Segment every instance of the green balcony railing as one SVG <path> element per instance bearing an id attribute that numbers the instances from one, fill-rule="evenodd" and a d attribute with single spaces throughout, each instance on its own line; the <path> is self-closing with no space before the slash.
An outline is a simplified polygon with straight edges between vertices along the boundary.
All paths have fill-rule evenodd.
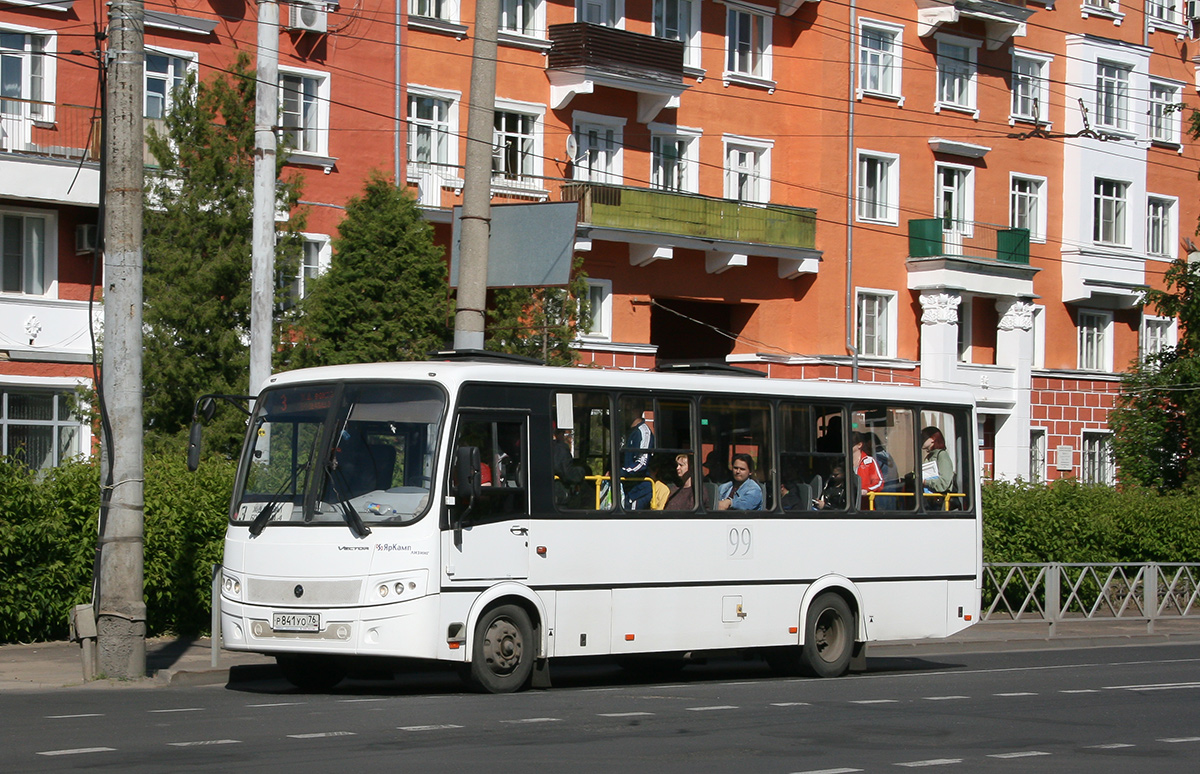
<path id="1" fill-rule="evenodd" d="M 565 183 L 561 189 L 562 202 L 579 202 L 579 221 L 592 226 L 735 242 L 808 249 L 815 249 L 816 210 L 808 208 L 789 207 L 771 204 L 760 205 L 668 191 L 590 183 Z"/>
<path id="2" fill-rule="evenodd" d="M 914 258 L 931 257 L 960 257 L 993 260 L 1006 263 L 1029 265 L 1030 231 L 1023 228 L 1008 228 L 987 223 L 955 221 L 948 222 L 938 218 L 925 219 L 912 219 L 908 221 L 909 255 Z"/>

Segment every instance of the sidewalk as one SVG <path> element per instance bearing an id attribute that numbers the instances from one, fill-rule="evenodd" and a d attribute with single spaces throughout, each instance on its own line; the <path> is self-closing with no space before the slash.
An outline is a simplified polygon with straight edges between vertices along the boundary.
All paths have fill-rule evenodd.
<path id="1" fill-rule="evenodd" d="M 274 658 L 257 654 L 219 650 L 217 667 L 212 666 L 211 642 L 207 639 L 158 638 L 147 641 L 148 679 L 132 681 L 105 679 L 85 682 L 82 677 L 81 649 L 77 643 L 61 642 L 0 646 L 0 693 L 72 688 L 88 690 L 149 688 L 169 686 L 224 685 L 230 682 L 276 675 Z M 1055 638 L 1048 638 L 1048 626 L 1034 622 L 978 624 L 947 639 L 906 641 L 869 645 L 867 657 L 924 657 L 1018 650 L 1036 650 L 1162 643 L 1200 645 L 1200 618 L 1159 620 L 1153 633 L 1148 633 L 1145 622 L 1123 621 L 1073 622 L 1058 624 Z"/>

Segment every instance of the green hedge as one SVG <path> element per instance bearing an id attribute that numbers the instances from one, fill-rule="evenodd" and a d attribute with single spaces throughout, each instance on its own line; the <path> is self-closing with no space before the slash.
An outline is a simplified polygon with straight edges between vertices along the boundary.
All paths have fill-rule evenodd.
<path id="1" fill-rule="evenodd" d="M 0 458 L 0 643 L 63 639 L 67 636 L 70 607 L 90 601 L 99 504 L 99 473 L 95 462 L 74 462 L 40 474 L 11 459 Z M 160 457 L 147 457 L 145 464 L 145 581 L 148 634 L 196 634 L 208 631 L 211 566 L 220 561 L 228 503 L 234 472 L 233 462 L 207 460 L 196 473 L 187 472 L 182 453 Z"/>

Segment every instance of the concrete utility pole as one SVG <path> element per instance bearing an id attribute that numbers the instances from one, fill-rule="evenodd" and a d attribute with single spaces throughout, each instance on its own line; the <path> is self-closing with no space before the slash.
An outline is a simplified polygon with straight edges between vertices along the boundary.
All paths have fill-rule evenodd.
<path id="1" fill-rule="evenodd" d="M 274 129 L 278 113 L 278 76 L 279 6 L 275 0 L 258 0 L 256 87 L 255 149 L 253 187 L 252 244 L 252 286 L 250 328 L 249 394 L 256 395 L 270 374 L 273 335 L 272 316 L 274 297 L 274 280 L 277 140 Z"/>
<path id="2" fill-rule="evenodd" d="M 483 349 L 487 282 L 488 246 L 490 234 L 490 209 L 499 1 L 495 0 L 476 0 L 475 21 L 465 164 L 462 218 L 460 233 L 461 244 L 455 318 L 454 345 L 455 349 Z"/>
<path id="3" fill-rule="evenodd" d="M 146 672 L 143 532 L 144 522 L 142 375 L 143 186 L 144 182 L 143 138 L 144 12 L 142 0 L 113 0 L 110 5 L 107 58 L 107 128 L 104 242 L 104 334 L 102 384 L 111 429 L 109 479 L 103 483 L 98 590 L 97 631 L 99 670 L 104 676 L 126 679 L 143 678 Z"/>

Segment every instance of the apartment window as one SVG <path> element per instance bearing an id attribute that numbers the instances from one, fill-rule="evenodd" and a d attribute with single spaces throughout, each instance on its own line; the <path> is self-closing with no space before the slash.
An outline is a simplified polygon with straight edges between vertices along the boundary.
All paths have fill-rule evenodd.
<path id="1" fill-rule="evenodd" d="M 937 52 L 937 75 L 938 81 L 936 110 L 946 108 L 975 112 L 976 86 L 976 46 L 966 41 L 957 41 L 939 40 Z"/>
<path id="2" fill-rule="evenodd" d="M 1043 193 L 1046 182 L 1045 178 L 1025 176 L 1013 174 L 1010 178 L 1010 213 L 1009 224 L 1010 228 L 1023 228 L 1028 230 L 1032 241 L 1045 242 L 1046 202 Z"/>
<path id="3" fill-rule="evenodd" d="M 859 62 L 859 93 L 898 98 L 901 94 L 901 44 L 902 28 L 874 23 L 863 22 L 860 29 Z"/>
<path id="4" fill-rule="evenodd" d="M 1181 15 L 1178 7 L 1184 4 L 1182 0 L 1147 0 L 1146 10 L 1150 18 L 1176 24 L 1181 23 Z"/>
<path id="5" fill-rule="evenodd" d="M 151 119 L 163 119 L 171 110 L 176 92 L 183 86 L 188 71 L 192 65 L 192 59 L 182 56 L 148 50 L 145 54 L 144 73 L 144 117 Z"/>
<path id="6" fill-rule="evenodd" d="M 588 286 L 588 306 L 590 317 L 589 323 L 581 334 L 581 338 L 593 340 L 611 340 L 612 334 L 612 284 L 610 280 L 589 278 L 587 282 Z"/>
<path id="7" fill-rule="evenodd" d="M 578 20 L 588 23 L 611 27 L 621 27 L 623 23 L 623 3 L 619 0 L 577 0 L 576 11 Z"/>
<path id="8" fill-rule="evenodd" d="M 728 73 L 759 79 L 771 79 L 771 17 L 747 7 L 728 5 L 727 18 L 726 43 L 727 54 L 726 69 Z"/>
<path id="9" fill-rule="evenodd" d="M 654 36 L 682 42 L 684 46 L 684 65 L 697 68 L 701 66 L 700 45 L 700 0 L 654 0 L 653 11 Z"/>
<path id="10" fill-rule="evenodd" d="M 971 362 L 973 336 L 973 298 L 965 295 L 960 297 L 960 303 L 958 309 L 958 318 L 956 340 L 958 362 L 967 363 Z"/>
<path id="11" fill-rule="evenodd" d="M 1147 204 L 1146 248 L 1147 254 L 1165 258 L 1172 258 L 1176 241 L 1172 213 L 1175 200 L 1156 197 L 1148 197 Z"/>
<path id="12" fill-rule="evenodd" d="M 1118 131 L 1127 131 L 1129 127 L 1129 94 L 1131 69 L 1127 66 L 1111 62 L 1099 61 L 1097 65 L 1096 78 L 1096 102 L 1093 120 L 1097 126 Z"/>
<path id="13" fill-rule="evenodd" d="M 889 358 L 896 356 L 894 333 L 896 326 L 896 292 L 881 290 L 860 290 L 857 295 L 857 314 L 856 339 L 860 356 Z"/>
<path id="14" fill-rule="evenodd" d="M 1083 432 L 1082 445 L 1081 478 L 1083 482 L 1110 485 L 1115 482 L 1115 467 L 1112 459 L 1111 434 L 1104 432 Z"/>
<path id="15" fill-rule="evenodd" d="M 48 469 L 81 454 L 81 423 L 73 416 L 70 405 L 72 394 L 47 391 L 28 391 L 6 390 L 1 394 L 3 415 L 0 420 L 3 437 L 3 454 L 21 460 L 27 467 L 38 470 Z"/>
<path id="16" fill-rule="evenodd" d="M 1149 137 L 1152 141 L 1175 145 L 1180 143 L 1180 122 L 1182 113 L 1181 98 L 1181 89 L 1176 85 L 1159 82 L 1150 82 Z"/>
<path id="17" fill-rule="evenodd" d="M 504 186 L 526 188 L 538 188 L 541 184 L 541 118 L 543 108 L 527 103 L 518 103 L 507 100 L 498 100 L 494 115 L 492 181 L 493 186 Z"/>
<path id="18" fill-rule="evenodd" d="M 1111 313 L 1099 311 L 1081 310 L 1077 314 L 1078 350 L 1078 368 L 1082 370 L 1103 371 L 1112 371 L 1112 356 L 1113 348 L 1111 333 L 1113 319 Z"/>
<path id="19" fill-rule="evenodd" d="M 1118 181 L 1096 178 L 1094 183 L 1093 240 L 1098 243 L 1119 246 L 1128 246 L 1127 230 L 1128 209 L 1127 204 L 1128 182 Z"/>
<path id="20" fill-rule="evenodd" d="M 898 223 L 898 168 L 899 160 L 897 156 L 860 151 L 858 155 L 857 172 L 857 218 L 862 221 Z"/>
<path id="21" fill-rule="evenodd" d="M 1148 316 L 1143 316 L 1139 340 L 1139 347 L 1140 355 L 1143 359 L 1157 355 L 1166 350 L 1173 348 L 1176 343 L 1176 328 L 1174 318 Z"/>
<path id="22" fill-rule="evenodd" d="M 973 172 L 972 168 L 947 165 L 936 165 L 937 187 L 937 208 L 943 223 L 943 231 L 947 238 L 946 247 L 961 247 L 961 242 L 953 241 L 957 238 L 968 237 L 973 233 Z"/>
<path id="23" fill-rule="evenodd" d="M 773 143 L 755 138 L 737 137 L 726 135 L 724 139 L 725 149 L 725 198 L 749 202 L 766 203 L 770 201 L 770 153 Z"/>
<path id="24" fill-rule="evenodd" d="M 285 71 L 281 68 L 279 80 L 282 134 L 285 144 L 296 153 L 326 156 L 328 147 L 328 120 L 329 88 L 328 75 L 312 72 Z"/>
<path id="25" fill-rule="evenodd" d="M 448 96 L 415 93 L 410 87 L 408 109 L 408 162 L 423 171 L 430 169 L 440 169 L 449 174 L 449 167 L 453 162 L 452 153 L 456 144 L 456 130 L 451 121 L 451 114 L 456 102 Z"/>
<path id="26" fill-rule="evenodd" d="M 409 13 L 414 16 L 454 22 L 458 20 L 457 5 L 457 0 L 410 0 Z"/>
<path id="27" fill-rule="evenodd" d="M 47 240 L 53 237 L 55 224 L 50 215 L 9 211 L 1 211 L 0 216 L 0 291 L 7 293 L 17 293 L 31 295 L 45 295 L 50 280 L 47 261 L 52 255 L 47 246 Z"/>
<path id="28" fill-rule="evenodd" d="M 1029 455 L 1029 480 L 1034 483 L 1041 483 L 1046 481 L 1047 447 L 1047 432 L 1045 428 L 1032 428 L 1030 432 Z"/>
<path id="29" fill-rule="evenodd" d="M 54 121 L 54 35 L 50 34 L 20 32 L 0 29 L 0 115 L 31 121 Z M 8 149 L 20 144 L 22 148 L 29 142 L 30 125 L 10 126 L 6 120 L 4 128 L 9 137 L 0 139 L 3 148 Z"/>
<path id="30" fill-rule="evenodd" d="M 622 151 L 624 119 L 576 112 L 574 131 L 578 149 L 573 165 L 574 179 L 607 184 L 621 184 L 623 177 Z"/>
<path id="31" fill-rule="evenodd" d="M 1011 119 L 1034 122 L 1041 125 L 1048 124 L 1049 84 L 1047 74 L 1050 58 L 1023 52 L 1014 52 L 1013 57 L 1011 105 Z"/>
<path id="32" fill-rule="evenodd" d="M 291 295 L 294 302 L 306 297 L 311 288 L 311 281 L 322 274 L 328 269 L 330 262 L 330 241 L 327 236 L 305 234 L 303 238 L 301 262 L 296 276 L 292 284 Z"/>
<path id="33" fill-rule="evenodd" d="M 539 26 L 540 0 L 500 0 L 500 9 L 499 30 L 526 36 L 537 36 L 539 32 Z"/>
<path id="34" fill-rule="evenodd" d="M 689 130 L 683 134 L 679 127 L 651 124 L 651 187 L 659 189 L 694 193 L 698 191 L 698 166 L 695 156 L 695 149 L 699 135 L 699 130 Z"/>

